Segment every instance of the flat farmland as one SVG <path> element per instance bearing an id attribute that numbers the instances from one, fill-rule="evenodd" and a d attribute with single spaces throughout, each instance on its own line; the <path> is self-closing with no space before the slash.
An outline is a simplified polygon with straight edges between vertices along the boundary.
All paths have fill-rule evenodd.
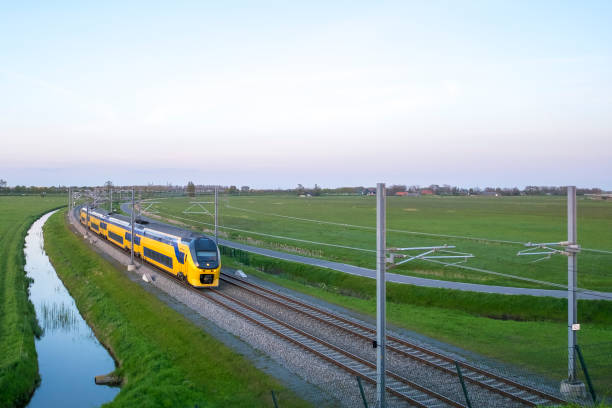
<path id="1" fill-rule="evenodd" d="M 37 357 L 33 338 L 42 332 L 38 325 L 33 307 L 28 298 L 29 281 L 24 272 L 24 258 L 23 249 L 25 236 L 31 224 L 43 214 L 66 203 L 67 199 L 66 195 L 50 195 L 44 198 L 37 196 L 0 196 L 0 406 L 22 405 L 27 402 L 39 379 Z"/>
<path id="2" fill-rule="evenodd" d="M 567 240 L 566 198 L 553 196 L 537 197 L 485 197 L 481 196 L 461 197 L 443 196 L 401 197 L 388 197 L 387 214 L 387 247 L 407 247 L 455 245 L 455 250 L 475 255 L 463 265 L 559 284 L 567 284 L 567 257 L 557 255 L 535 262 L 539 257 L 518 257 L 517 252 L 524 249 L 525 242 L 558 242 Z M 371 268 L 375 268 L 375 206 L 376 198 L 372 196 L 327 196 L 302 198 L 292 195 L 232 195 L 219 198 L 219 224 L 224 238 L 267 248 Z M 579 256 L 579 287 L 612 292 L 612 202 L 588 200 L 578 196 L 578 241 L 584 249 Z M 503 276 L 478 272 L 417 260 L 392 268 L 393 272 L 420 277 L 496 285 L 551 288 L 547 286 Z M 157 215 L 201 231 L 212 232 L 214 207 L 210 196 L 157 199 L 148 211 L 158 211 Z M 208 202 L 199 207 L 193 202 Z M 337 247 L 345 246 L 364 250 Z"/>

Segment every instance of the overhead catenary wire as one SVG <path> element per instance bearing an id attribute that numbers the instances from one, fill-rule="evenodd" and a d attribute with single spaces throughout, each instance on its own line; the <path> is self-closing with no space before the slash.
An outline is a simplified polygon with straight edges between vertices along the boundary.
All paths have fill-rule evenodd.
<path id="1" fill-rule="evenodd" d="M 454 267 L 492 275 L 500 276 L 518 280 L 556 288 L 563 290 L 567 290 L 569 286 L 551 282 L 499 272 L 489 270 L 460 264 L 443 262 L 433 259 L 424 259 L 422 260 L 446 266 Z M 367 252 L 377 252 L 373 250 L 320 242 L 281 236 L 229 227 L 219 226 L 219 228 L 240 232 L 264 236 L 279 239 L 284 239 L 318 245 L 328 246 Z M 612 300 L 612 296 L 603 293 L 581 288 L 576 288 L 576 292 L 587 294 L 603 299 Z M 214 226 L 214 224 L 166 213 L 165 215 L 182 220 L 210 226 Z"/>
<path id="2" fill-rule="evenodd" d="M 506 277 L 538 284 L 554 287 L 565 290 L 568 290 L 568 286 L 566 285 L 524 277 L 489 270 L 460 264 L 453 264 L 435 260 L 433 259 L 423 259 L 426 261 L 446 266 L 450 266 L 482 273 Z M 605 299 L 612 300 L 612 296 L 608 294 L 581 288 L 576 288 L 576 292 L 587 294 Z"/>
<path id="3" fill-rule="evenodd" d="M 446 234 L 431 233 L 419 231 L 412 231 L 388 228 L 386 231 L 414 235 L 419 235 L 433 237 L 459 239 L 496 243 L 516 245 L 524 245 L 526 242 L 517 241 L 496 239 L 477 237 L 466 236 Z M 328 221 L 312 219 L 258 211 L 255 210 L 236 207 L 226 203 L 225 207 L 241 211 L 264 215 L 315 223 L 321 224 L 332 225 L 347 227 L 370 230 L 375 230 L 375 227 Z M 605 254 L 612 254 L 612 250 L 608 250 L 585 248 L 581 248 L 582 251 L 593 252 Z"/>
<path id="4" fill-rule="evenodd" d="M 219 224 L 218 228 L 251 234 L 269 237 L 271 238 L 282 239 L 305 243 L 319 245 L 334 247 L 352 250 L 367 252 L 376 252 L 375 250 L 348 246 L 321 242 L 288 237 L 270 234 L 259 232 L 240 229 L 231 227 L 221 226 Z M 164 213 L 166 215 L 178 219 L 197 223 L 214 227 L 214 223 L 208 223 L 203 221 L 195 220 L 171 214 Z"/>

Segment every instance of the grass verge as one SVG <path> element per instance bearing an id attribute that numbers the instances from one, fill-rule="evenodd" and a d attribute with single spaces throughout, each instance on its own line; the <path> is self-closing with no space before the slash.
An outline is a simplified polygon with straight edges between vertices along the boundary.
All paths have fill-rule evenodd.
<path id="1" fill-rule="evenodd" d="M 566 301 L 562 299 L 542 298 L 527 296 L 509 296 L 420 287 L 387 283 L 387 318 L 390 323 L 459 347 L 496 361 L 513 364 L 529 372 L 538 373 L 556 381 L 564 378 L 567 367 L 567 348 Z M 224 247 L 224 266 L 241 268 L 255 276 L 370 316 L 375 316 L 375 281 L 330 270 L 268 258 Z M 583 329 L 579 334 L 579 339 L 597 389 L 609 395 L 612 391 L 612 302 L 598 301 L 580 301 L 579 306 L 579 320 L 583 325 Z"/>
<path id="2" fill-rule="evenodd" d="M 0 407 L 24 406 L 39 383 L 38 364 L 34 338 L 42 333 L 37 321 L 33 306 L 28 298 L 30 279 L 26 277 L 24 270 L 25 259 L 23 249 L 25 237 L 30 226 L 35 220 L 45 213 L 60 206 L 65 201 L 65 197 L 54 197 L 42 198 L 38 196 L 13 196 L 9 197 L 0 197 Z"/>
<path id="3" fill-rule="evenodd" d="M 274 379 L 258 370 L 247 360 L 192 324 L 180 314 L 169 308 L 103 259 L 70 231 L 62 212 L 50 217 L 44 228 L 45 249 L 57 272 L 74 299 L 80 311 L 91 326 L 102 343 L 108 347 L 119 364 L 115 374 L 123 379 L 123 386 L 115 400 L 105 405 L 109 407 L 155 407 L 272 406 L 270 390 L 280 391 L 285 406 L 308 406 Z"/>
<path id="4" fill-rule="evenodd" d="M 387 287 L 387 297 L 389 302 L 396 304 L 408 304 L 416 306 L 433 307 L 464 312 L 472 315 L 500 320 L 567 322 L 567 300 L 547 297 L 537 297 L 524 295 L 512 296 L 424 287 L 388 282 Z M 235 249 L 221 246 L 222 254 L 234 259 L 243 265 L 252 266 L 267 274 L 276 275 L 310 286 L 322 288 L 326 292 L 344 295 L 349 298 L 371 300 L 375 297 L 376 280 L 327 269 L 262 256 Z M 579 321 L 586 323 L 594 323 L 612 326 L 612 301 L 593 301 L 579 300 Z"/>

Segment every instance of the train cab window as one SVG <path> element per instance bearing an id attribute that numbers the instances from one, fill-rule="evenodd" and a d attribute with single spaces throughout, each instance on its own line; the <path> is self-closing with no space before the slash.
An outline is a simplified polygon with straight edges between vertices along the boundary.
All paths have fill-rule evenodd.
<path id="1" fill-rule="evenodd" d="M 200 261 L 206 262 L 215 261 L 217 256 L 217 255 L 216 251 L 196 251 L 196 256 L 199 262 Z"/>
<path id="2" fill-rule="evenodd" d="M 213 268 L 217 266 L 218 262 L 217 255 L 217 247 L 213 240 L 204 237 L 200 237 L 192 241 L 189 245 L 192 257 L 197 263 L 199 267 Z"/>

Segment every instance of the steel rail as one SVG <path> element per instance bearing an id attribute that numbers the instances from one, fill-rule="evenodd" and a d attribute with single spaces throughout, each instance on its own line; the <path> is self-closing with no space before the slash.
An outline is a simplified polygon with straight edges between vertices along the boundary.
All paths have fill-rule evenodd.
<path id="1" fill-rule="evenodd" d="M 349 352 L 331 344 L 261 311 L 227 295 L 220 292 L 202 291 L 189 285 L 185 281 L 154 265 L 148 264 L 163 273 L 160 275 L 182 286 L 186 289 L 221 306 L 284 339 L 289 341 L 346 371 L 376 385 L 375 374 L 369 375 L 325 354 L 318 350 L 276 329 L 228 304 L 228 302 L 233 302 L 239 306 L 311 340 L 324 347 L 347 357 L 368 368 L 375 369 L 375 365 Z M 464 405 L 406 379 L 397 374 L 387 370 L 387 375 L 400 383 L 400 387 L 408 387 L 414 391 L 421 392 L 429 401 L 433 398 L 441 402 L 457 408 L 466 408 Z M 384 388 L 391 394 L 402 399 L 415 406 L 422 408 L 428 408 L 432 406 L 419 401 L 392 386 L 388 385 Z M 104 242 L 115 249 L 124 249 L 112 244 L 108 241 L 99 238 L 99 242 Z M 214 296 L 225 298 L 225 303 Z"/>
<path id="2" fill-rule="evenodd" d="M 277 293 L 266 288 L 231 277 L 230 278 L 240 282 L 294 303 L 343 322 L 354 326 L 371 333 L 375 331 L 361 324 L 339 317 L 330 313 L 294 299 Z M 552 401 L 563 403 L 566 402 L 557 398 L 514 382 L 511 380 L 500 377 L 462 362 L 458 363 L 471 370 L 517 387 L 526 391 L 530 391 Z M 464 406 L 433 391 L 420 386 L 398 375 L 387 370 L 386 374 L 393 378 L 417 389 L 422 389 L 423 392 L 457 407 L 462 407 Z M 454 362 L 454 360 L 427 349 L 415 345 L 398 338 L 387 336 L 388 339 L 430 355 L 445 361 Z M 523 400 L 522 398 L 491 386 L 478 380 L 465 376 L 465 379 L 508 397 L 530 405 L 537 405 L 529 400 Z M 418 360 L 426 364 L 452 374 L 456 375 L 456 372 L 440 365 L 417 356 L 412 355 L 400 349 L 388 345 L 389 348 L 407 357 Z M 320 343 L 324 343 L 339 352 L 348 356 L 350 354 L 353 359 L 361 360 L 360 363 L 372 367 L 372 364 L 364 360 L 304 332 L 296 328 L 291 327 L 291 330 L 302 332 L 299 333 Z M 347 366 L 343 366 L 344 369 L 365 379 L 367 382 L 376 382 L 362 373 L 356 371 Z M 184 284 L 184 282 L 167 272 L 151 264 L 149 264 L 164 273 L 163 276 L 180 283 Z M 302 310 L 290 307 L 284 303 L 275 301 L 300 313 L 307 314 L 311 317 L 332 325 L 332 323 L 323 319 L 310 315 Z M 330 359 L 320 353 L 301 343 L 291 340 L 291 341 L 328 360 Z M 372 340 L 368 337 L 360 334 L 342 326 L 334 325 L 335 326 L 367 340 Z M 389 392 L 400 397 L 405 399 L 409 397 L 388 387 L 386 387 Z M 185 285 L 186 288 L 201 296 L 206 297 L 205 293 L 189 286 Z M 276 319 L 271 316 L 266 316 L 266 318 L 273 320 L 280 324 L 289 328 L 289 325 Z M 244 304 L 244 307 L 256 313 L 266 315 L 264 313 Z M 231 299 L 226 295 L 221 295 L 236 303 L 242 303 L 235 299 Z M 272 331 L 275 330 L 259 323 L 256 323 Z M 279 332 L 277 334 L 278 335 L 285 338 L 288 337 Z M 411 402 L 420 406 L 417 400 Z M 336 365 L 343 364 L 339 362 L 335 362 Z M 208 297 L 212 300 L 218 303 L 218 301 Z M 245 316 L 242 316 L 250 320 L 253 320 Z"/>
<path id="3" fill-rule="evenodd" d="M 255 284 L 223 274 L 226 282 L 241 286 L 227 279 L 228 278 L 243 285 L 251 286 L 259 290 L 331 318 L 353 326 L 370 333 L 374 334 L 375 330 L 361 324 L 339 316 L 292 298 Z M 513 387 L 519 390 L 533 394 L 548 401 L 558 403 L 567 403 L 564 400 L 544 392 L 479 368 L 465 362 L 457 361 L 459 365 L 473 372 L 497 381 L 505 385 Z M 487 383 L 481 379 L 473 378 L 473 373 L 464 373 L 464 379 L 474 384 L 526 405 L 535 406 L 542 403 L 541 401 L 535 402 Z M 415 360 L 452 375 L 457 376 L 456 370 L 419 356 L 410 353 L 388 342 L 386 348 L 405 357 Z M 420 352 L 453 365 L 456 360 L 436 352 L 393 336 L 388 335 L 387 339 L 400 345 Z M 333 323 L 281 301 L 270 299 L 272 301 L 282 305 L 287 308 L 338 328 L 365 340 L 372 341 L 372 338 L 347 327 Z M 244 287 L 243 289 L 263 297 L 270 298 Z"/>
<path id="4" fill-rule="evenodd" d="M 190 288 L 203 296 L 208 298 L 225 307 L 255 323 L 262 326 L 278 335 L 283 334 L 257 320 L 245 315 L 229 305 L 214 299 L 211 293 L 224 298 L 263 317 L 283 326 L 326 347 L 346 356 L 368 367 L 375 369 L 375 364 L 338 347 L 270 315 L 260 310 L 221 292 L 202 292 L 194 288 Z M 390 377 L 396 380 L 420 391 L 432 397 L 458 408 L 466 408 L 462 404 L 417 384 L 387 369 L 386 374 Z M 421 406 L 426 406 L 395 390 L 391 387 L 387 385 L 386 390 L 404 399 L 409 399 L 411 403 Z M 320 356 L 321 353 L 298 341 L 292 339 L 291 341 L 299 345 Z M 337 365 L 350 368 L 339 361 Z M 365 376 L 369 380 L 375 383 L 375 380 Z M 282 338 L 288 338 L 284 334 Z M 358 374 L 363 377 L 363 373 Z"/>

